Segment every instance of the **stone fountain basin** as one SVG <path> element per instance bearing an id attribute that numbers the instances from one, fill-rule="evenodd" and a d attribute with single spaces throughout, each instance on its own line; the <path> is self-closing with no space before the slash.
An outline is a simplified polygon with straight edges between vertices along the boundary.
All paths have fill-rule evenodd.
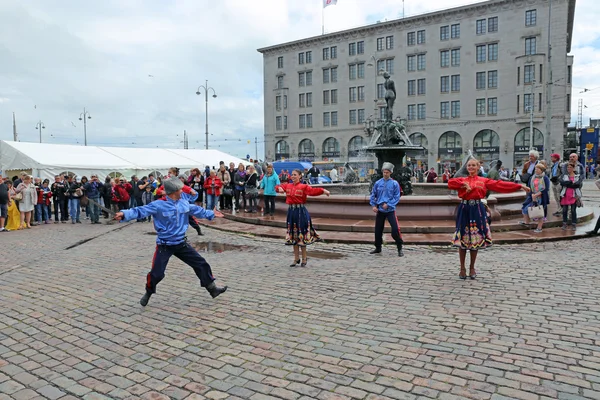
<path id="1" fill-rule="evenodd" d="M 331 184 L 326 184 L 310 185 L 313 187 L 320 187 L 329 190 L 331 194 L 342 195 L 365 195 L 369 193 L 370 183 L 358 183 L 354 184 L 336 183 Z M 448 188 L 447 184 L 443 183 L 412 183 L 413 193 L 411 196 L 418 195 L 447 195 L 452 193 Z"/>
<path id="2" fill-rule="evenodd" d="M 443 195 L 414 195 L 402 197 L 396 209 L 397 218 L 408 218 L 412 220 L 453 220 L 455 216 L 455 210 L 461 200 L 456 195 L 447 194 Z M 373 214 L 368 195 L 332 195 L 328 197 L 324 196 L 314 197 L 309 197 L 307 207 L 311 216 L 318 218 L 351 219 L 373 219 Z M 492 212 L 492 219 L 495 220 L 521 213 L 521 206 L 526 196 L 524 191 L 507 194 L 492 193 L 488 199 L 488 205 Z M 285 196 L 278 193 L 276 200 L 277 204 L 276 208 L 277 213 L 286 213 Z M 325 188 L 332 185 L 321 185 Z M 446 192 L 448 192 L 447 186 L 445 184 Z"/>

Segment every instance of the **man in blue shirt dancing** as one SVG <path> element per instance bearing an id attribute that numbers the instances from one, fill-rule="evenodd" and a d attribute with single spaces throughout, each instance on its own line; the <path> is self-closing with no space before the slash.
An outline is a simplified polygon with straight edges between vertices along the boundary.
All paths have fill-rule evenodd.
<path id="1" fill-rule="evenodd" d="M 383 177 L 374 184 L 370 198 L 370 204 L 373 208 L 373 212 L 376 213 L 375 234 L 375 249 L 369 253 L 374 254 L 381 253 L 382 249 L 384 225 L 386 220 L 390 223 L 392 236 L 396 243 L 399 257 L 405 256 L 402 249 L 403 242 L 395 211 L 396 206 L 400 199 L 400 187 L 397 181 L 391 178 L 391 174 L 393 173 L 394 165 L 388 162 L 384 162 L 382 168 Z"/>
<path id="2" fill-rule="evenodd" d="M 188 226 L 189 215 L 210 220 L 215 217 L 224 217 L 219 211 L 208 211 L 203 208 L 190 203 L 191 196 L 182 193 L 183 183 L 176 176 L 163 181 L 166 197 L 164 201 L 158 200 L 144 206 L 122 211 L 115 214 L 115 219 L 126 221 L 145 218 L 153 216 L 154 227 L 157 233 L 156 248 L 152 263 L 152 270 L 147 274 L 146 292 L 140 301 L 141 306 L 146 306 L 151 295 L 155 293 L 157 284 L 164 278 L 167 264 L 171 256 L 175 256 L 193 268 L 200 281 L 202 287 L 206 288 L 210 295 L 214 298 L 227 290 L 227 285 L 221 288 L 217 287 L 210 266 L 202 256 L 187 243 L 185 236 Z"/>

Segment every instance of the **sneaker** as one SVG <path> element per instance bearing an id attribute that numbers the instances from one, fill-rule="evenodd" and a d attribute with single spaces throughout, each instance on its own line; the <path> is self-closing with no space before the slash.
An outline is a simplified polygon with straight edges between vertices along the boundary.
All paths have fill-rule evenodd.
<path id="1" fill-rule="evenodd" d="M 537 229 L 537 228 L 532 232 L 537 233 L 541 233 L 542 231 L 542 229 Z"/>
<path id="2" fill-rule="evenodd" d="M 567 230 L 567 224 L 565 223 L 563 223 L 561 229 L 563 230 Z"/>
<path id="3" fill-rule="evenodd" d="M 552 214 L 554 216 L 560 216 L 562 215 L 562 211 L 557 211 Z"/>
<path id="4" fill-rule="evenodd" d="M 576 231 L 576 224 L 573 224 L 570 226 L 570 230 L 575 231 Z"/>
<path id="5" fill-rule="evenodd" d="M 85 220 L 89 220 L 90 218 L 86 216 L 85 219 Z"/>

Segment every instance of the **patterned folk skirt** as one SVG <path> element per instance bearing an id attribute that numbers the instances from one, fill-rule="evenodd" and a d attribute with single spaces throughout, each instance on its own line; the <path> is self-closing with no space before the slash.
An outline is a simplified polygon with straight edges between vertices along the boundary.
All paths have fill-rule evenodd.
<path id="1" fill-rule="evenodd" d="M 478 200 L 464 200 L 458 205 L 456 216 L 456 227 L 452 242 L 453 245 L 462 249 L 475 251 L 476 250 L 485 248 L 492 245 L 491 233 L 484 204 Z"/>
<path id="2" fill-rule="evenodd" d="M 321 240 L 313 226 L 308 210 L 301 204 L 292 204 L 294 205 L 289 205 L 287 217 L 287 229 L 285 241 L 286 245 L 292 245 L 305 246 Z"/>

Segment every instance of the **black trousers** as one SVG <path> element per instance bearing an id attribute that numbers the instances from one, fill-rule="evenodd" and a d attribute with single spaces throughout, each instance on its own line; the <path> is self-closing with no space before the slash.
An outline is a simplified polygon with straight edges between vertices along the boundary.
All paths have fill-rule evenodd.
<path id="1" fill-rule="evenodd" d="M 391 227 L 391 234 L 396 243 L 398 250 L 402 248 L 403 241 L 401 237 L 400 229 L 398 224 L 395 211 L 393 212 L 384 213 L 379 210 L 376 215 L 375 232 L 375 246 L 377 249 L 381 249 L 383 242 L 383 234 L 385 222 L 387 220 Z"/>
<path id="2" fill-rule="evenodd" d="M 234 190 L 235 198 L 236 209 L 240 209 L 240 196 L 243 203 L 243 204 L 242 208 L 246 208 L 245 190 Z"/>
<path id="3" fill-rule="evenodd" d="M 53 204 L 55 219 L 55 221 L 65 221 L 68 219 L 67 204 L 67 200 L 65 199 L 63 199 L 58 198 L 53 199 Z M 59 211 L 60 213 L 60 220 L 59 217 Z"/>
<path id="4" fill-rule="evenodd" d="M 576 204 L 571 204 L 573 205 L 563 205 L 562 207 L 562 211 L 563 223 L 567 223 L 569 219 L 569 209 L 570 207 L 571 215 L 571 224 L 577 224 L 577 208 Z"/>
<path id="5" fill-rule="evenodd" d="M 199 279 L 202 287 L 207 287 L 215 280 L 212 274 L 211 267 L 201 255 L 186 242 L 174 246 L 162 245 L 157 244 L 152 263 L 152 270 L 147 274 L 146 291 L 150 293 L 155 293 L 157 284 L 164 278 L 167 265 L 170 258 L 173 255 L 194 269 L 195 273 Z"/>
<path id="6" fill-rule="evenodd" d="M 196 219 L 191 215 L 189 215 L 188 222 L 189 224 L 192 228 L 197 230 L 199 227 L 199 225 Z"/>
<path id="7" fill-rule="evenodd" d="M 264 201 L 265 207 L 264 212 L 265 216 L 267 214 L 274 215 L 275 211 L 275 197 L 277 196 L 269 195 L 264 195 Z"/>

